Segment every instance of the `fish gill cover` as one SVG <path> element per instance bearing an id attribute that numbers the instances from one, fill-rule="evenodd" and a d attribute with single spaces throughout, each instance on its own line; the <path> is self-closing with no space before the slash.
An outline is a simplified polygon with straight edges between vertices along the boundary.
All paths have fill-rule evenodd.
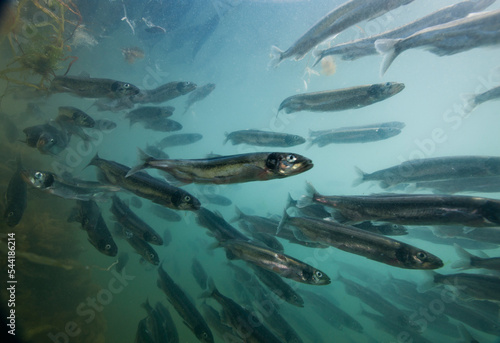
<path id="1" fill-rule="evenodd" d="M 1 332 L 22 342 L 423 342 L 468 341 L 493 342 L 499 338 L 500 174 L 497 101 L 499 94 L 500 5 L 491 0 L 424 2 L 411 0 L 289 1 L 265 0 L 170 0 L 142 1 L 23 0 L 8 5 L 1 20 L 0 89 L 0 261 L 3 283 L 0 298 L 7 322 Z"/>

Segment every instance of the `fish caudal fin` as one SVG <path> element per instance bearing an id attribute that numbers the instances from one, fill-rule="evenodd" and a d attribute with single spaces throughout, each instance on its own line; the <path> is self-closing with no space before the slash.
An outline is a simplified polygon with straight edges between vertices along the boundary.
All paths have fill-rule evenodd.
<path id="1" fill-rule="evenodd" d="M 463 111 L 464 111 L 464 115 L 468 115 L 469 114 L 474 110 L 477 105 L 476 100 L 475 102 L 476 95 L 474 94 L 462 94 L 461 97 L 464 102 Z"/>
<path id="2" fill-rule="evenodd" d="M 460 259 L 460 260 L 456 261 L 452 263 L 451 268 L 456 269 L 460 269 L 462 270 L 471 268 L 471 260 L 474 256 L 461 247 L 457 244 L 455 242 L 454 246 L 456 252 Z"/>
<path id="3" fill-rule="evenodd" d="M 272 68 L 276 68 L 281 62 L 283 58 L 283 51 L 278 48 L 279 47 L 273 46 L 271 48 L 271 60 L 268 65 L 268 67 Z"/>
<path id="4" fill-rule="evenodd" d="M 355 166 L 355 170 L 357 175 L 357 178 L 353 181 L 352 186 L 355 187 L 359 185 L 365 181 L 365 179 L 366 173 L 364 172 L 359 168 Z"/>
<path id="5" fill-rule="evenodd" d="M 90 161 L 83 169 L 87 168 L 87 167 L 92 165 L 96 166 L 98 165 L 97 163 L 99 159 L 100 161 L 100 158 L 97 152 L 92 159 Z"/>
<path id="6" fill-rule="evenodd" d="M 290 217 L 287 212 L 287 208 L 285 208 L 283 212 L 282 218 L 281 219 L 279 223 L 277 228 L 276 235 L 280 234 L 279 233 L 286 223 L 286 222 Z"/>
<path id="7" fill-rule="evenodd" d="M 325 56 L 324 55 L 324 51 L 326 50 L 313 50 L 312 54 L 316 59 L 312 66 L 313 69 Z"/>
<path id="8" fill-rule="evenodd" d="M 381 75 L 384 75 L 387 70 L 395 59 L 400 53 L 397 49 L 397 45 L 402 39 L 380 39 L 375 41 L 375 47 L 378 53 L 383 55 L 383 59 L 381 67 Z"/>
<path id="9" fill-rule="evenodd" d="M 140 162 L 142 162 L 142 163 L 130 169 L 127 173 L 125 177 L 128 177 L 132 175 L 141 170 L 145 169 L 149 167 L 149 162 L 156 160 L 155 158 L 149 155 L 139 148 L 138 149 L 138 153 Z"/>
<path id="10" fill-rule="evenodd" d="M 436 287 L 436 285 L 434 281 L 435 280 L 435 276 L 439 275 L 438 273 L 433 271 L 427 270 L 428 271 L 424 271 L 425 275 L 425 277 L 424 282 L 423 282 L 417 286 L 417 289 L 419 293 L 423 293 L 428 291 L 435 287 Z"/>

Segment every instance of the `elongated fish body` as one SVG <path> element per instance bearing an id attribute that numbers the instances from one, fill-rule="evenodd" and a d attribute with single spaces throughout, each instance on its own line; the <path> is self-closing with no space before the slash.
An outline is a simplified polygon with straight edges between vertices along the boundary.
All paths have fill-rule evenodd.
<path id="1" fill-rule="evenodd" d="M 99 168 L 100 172 L 99 176 L 102 181 L 118 186 L 131 192 L 142 198 L 148 199 L 160 205 L 179 210 L 197 210 L 201 206 L 199 200 L 186 191 L 143 173 L 138 173 L 129 177 L 124 176 L 129 172 L 130 168 L 116 162 L 102 159 L 97 155 L 90 161 L 89 165 L 93 165 Z"/>
<path id="2" fill-rule="evenodd" d="M 432 189 L 434 193 L 444 193 L 451 194 L 461 192 L 496 193 L 500 192 L 500 175 L 497 176 L 469 177 L 458 179 L 452 179 L 429 181 L 416 182 L 415 185 L 417 189 Z"/>
<path id="3" fill-rule="evenodd" d="M 225 319 L 232 328 L 248 343 L 259 343 L 263 342 L 270 343 L 278 343 L 282 342 L 263 324 L 257 316 L 240 305 L 230 298 L 225 296 L 219 292 L 215 285 L 211 285 L 211 289 L 208 293 L 208 295 L 217 301 L 222 306 Z"/>
<path id="4" fill-rule="evenodd" d="M 444 24 L 431 27 L 417 32 L 412 35 L 405 38 L 393 39 L 380 39 L 375 42 L 375 46 L 378 52 L 384 55 L 381 71 L 382 75 L 387 70 L 396 57 L 404 51 L 415 48 L 427 48 L 431 53 L 441 56 L 451 55 L 482 46 L 490 46 L 500 44 L 500 10 L 475 13 L 464 18 L 452 21 Z"/>
<path id="5" fill-rule="evenodd" d="M 115 217 L 117 221 L 139 238 L 149 243 L 157 245 L 163 245 L 163 241 L 160 235 L 152 228 L 135 214 L 120 198 L 115 195 L 112 198 L 112 202 L 111 211 Z"/>
<path id="6" fill-rule="evenodd" d="M 355 296 L 367 305 L 387 318 L 387 321 L 396 323 L 400 327 L 410 328 L 410 322 L 408 316 L 397 307 L 383 297 L 377 292 L 368 287 L 363 286 L 358 283 L 339 275 L 339 280 L 344 284 L 346 292 L 350 295 Z"/>
<path id="7" fill-rule="evenodd" d="M 270 290 L 278 296 L 287 302 L 295 306 L 300 307 L 304 307 L 304 301 L 300 295 L 287 283 L 278 275 L 256 265 L 251 265 L 252 269 L 253 269 L 255 274 L 263 284 L 267 286 L 269 290 Z"/>
<path id="8" fill-rule="evenodd" d="M 157 144 L 160 149 L 164 149 L 168 147 L 181 146 L 191 144 L 196 142 L 202 139 L 204 135 L 197 133 L 184 133 L 180 134 L 176 134 L 168 136 L 164 138 Z"/>
<path id="9" fill-rule="evenodd" d="M 342 60 L 354 60 L 365 56 L 376 55 L 377 51 L 374 44 L 376 40 L 380 39 L 403 38 L 423 29 L 445 23 L 462 18 L 473 12 L 479 12 L 492 4 L 495 0 L 473 0 L 471 1 L 467 0 L 443 8 L 403 26 L 376 35 L 361 39 L 336 45 L 330 48 L 316 52 L 317 59 L 315 65 L 323 58 L 329 55 L 342 55 Z"/>
<path id="10" fill-rule="evenodd" d="M 214 89 L 215 89 L 216 85 L 212 83 L 209 83 L 205 85 L 197 88 L 192 92 L 190 93 L 186 102 L 186 107 L 184 113 L 186 113 L 191 106 L 195 103 L 200 101 L 204 99 L 209 95 L 211 94 Z"/>
<path id="11" fill-rule="evenodd" d="M 199 341 L 209 343 L 213 343 L 214 341 L 211 331 L 203 318 L 195 306 L 189 299 L 184 292 L 165 271 L 161 265 L 158 269 L 159 279 L 157 283 L 158 287 L 166 294 L 168 300 L 183 319 L 184 324 L 195 334 Z"/>
<path id="12" fill-rule="evenodd" d="M 311 141 L 311 144 L 316 144 L 321 147 L 331 144 L 341 144 L 364 143 L 373 142 L 387 139 L 395 136 L 401 133 L 400 129 L 388 127 L 381 127 L 379 128 L 347 129 L 340 129 L 333 132 L 323 134 L 316 137 Z"/>
<path id="13" fill-rule="evenodd" d="M 183 126 L 179 122 L 172 120 L 168 118 L 158 118 L 158 119 L 150 121 L 145 122 L 144 124 L 144 128 L 156 131 L 163 132 L 168 132 L 177 131 L 181 130 Z"/>
<path id="14" fill-rule="evenodd" d="M 462 273 L 443 275 L 445 274 L 433 273 L 433 282 L 439 284 L 451 285 L 455 287 L 459 297 L 463 296 L 464 298 L 468 297 L 479 300 L 487 300 L 500 302 L 500 289 L 498 286 L 500 283 L 500 277 L 488 275 L 478 274 Z"/>
<path id="15" fill-rule="evenodd" d="M 414 0 L 351 0 L 344 3 L 330 12 L 322 18 L 304 34 L 288 49 L 284 53 L 275 47 L 274 48 L 276 55 L 275 59 L 271 63 L 272 66 L 277 66 L 282 60 L 293 57 L 297 60 L 301 59 L 315 46 L 330 36 L 337 34 L 350 27 L 364 20 L 373 19 L 382 15 L 387 12 L 400 6 L 406 5 Z"/>
<path id="16" fill-rule="evenodd" d="M 468 110 L 470 111 L 477 106 L 485 102 L 492 100 L 498 100 L 500 97 L 500 86 L 491 89 L 485 92 L 476 95 L 472 97 L 469 101 L 469 106 Z"/>
<path id="17" fill-rule="evenodd" d="M 155 306 L 156 311 L 160 314 L 161 317 L 164 325 L 167 332 L 167 337 L 165 337 L 167 342 L 178 343 L 179 341 L 178 332 L 174 322 L 170 313 L 166 307 L 160 302 L 157 302 Z"/>
<path id="18" fill-rule="evenodd" d="M 93 118 L 83 111 L 75 107 L 69 106 L 60 106 L 58 109 L 59 116 L 64 116 L 68 118 L 76 125 L 81 127 L 92 128 L 95 126 L 95 122 Z"/>
<path id="19" fill-rule="evenodd" d="M 356 223 L 367 220 L 387 222 L 405 225 L 463 225 L 473 227 L 492 227 L 500 225 L 500 201 L 494 199 L 464 196 L 412 194 L 384 195 L 360 196 L 325 196 L 318 194 L 313 194 L 313 201 L 333 208 L 337 218 Z"/>
<path id="20" fill-rule="evenodd" d="M 209 229 L 216 239 L 220 242 L 228 240 L 241 240 L 246 241 L 251 240 L 227 222 L 221 215 L 217 213 L 217 214 L 203 207 L 202 207 L 196 212 L 197 216 L 197 222 L 199 225 Z"/>
<path id="21" fill-rule="evenodd" d="M 319 219 L 303 217 L 288 217 L 286 211 L 281 224 L 288 224 L 294 226 L 303 234 L 305 239 L 315 242 L 329 245 L 344 251 L 365 257 L 372 260 L 400 268 L 411 269 L 435 269 L 443 266 L 443 262 L 437 257 L 426 251 L 405 243 L 390 238 L 385 236 L 369 232 L 355 227 L 329 221 Z"/>
<path id="22" fill-rule="evenodd" d="M 178 222 L 182 220 L 182 218 L 177 212 L 163 206 L 152 204 L 149 210 L 150 212 L 158 217 L 171 222 Z"/>
<path id="23" fill-rule="evenodd" d="M 407 235 L 408 233 L 407 229 L 403 226 L 395 224 L 385 223 L 378 224 L 374 224 L 370 221 L 367 221 L 352 225 L 355 227 L 367 231 L 378 234 L 390 236 L 394 236 Z"/>
<path id="24" fill-rule="evenodd" d="M 427 181 L 459 179 L 473 177 L 500 176 L 500 157 L 490 156 L 449 156 L 447 157 L 442 157 L 405 161 L 399 165 L 384 169 L 371 173 L 362 173 L 360 180 L 357 182 L 372 181 L 381 181 L 380 187 L 385 188 L 401 183 L 407 183 Z"/>
<path id="25" fill-rule="evenodd" d="M 211 306 L 204 302 L 201 306 L 202 312 L 205 319 L 209 325 L 212 330 L 214 330 L 221 339 L 228 340 L 228 342 L 237 343 L 244 343 L 244 340 L 239 337 L 233 330 L 230 326 L 226 325 L 221 318 L 219 311 L 215 309 Z"/>
<path id="26" fill-rule="evenodd" d="M 27 169 L 22 172 L 22 176 L 25 182 L 38 189 L 45 192 L 65 199 L 80 200 L 84 201 L 93 200 L 103 200 L 109 197 L 111 193 L 116 192 L 121 190 L 121 188 L 95 183 L 78 182 L 78 180 L 74 180 L 71 182 L 64 181 L 56 175 L 50 172 Z"/>
<path id="27" fill-rule="evenodd" d="M 90 98 L 110 98 L 115 99 L 125 97 L 129 97 L 137 94 L 141 91 L 137 87 L 129 83 L 110 79 L 95 78 L 74 76 L 57 76 L 51 81 L 50 91 L 55 93 L 64 92 L 68 92 L 81 97 Z"/>
<path id="28" fill-rule="evenodd" d="M 347 327 L 355 331 L 359 332 L 363 332 L 363 328 L 361 324 L 355 319 L 347 313 L 341 308 L 333 303 L 327 298 L 319 294 L 305 290 L 300 291 L 305 295 L 308 302 L 314 307 L 314 311 L 328 323 L 334 322 L 339 324 L 341 330 L 343 327 Z"/>
<path id="29" fill-rule="evenodd" d="M 385 83 L 359 86 L 341 89 L 294 95 L 287 98 L 280 104 L 278 111 L 285 110 L 286 113 L 292 113 L 300 111 L 325 112 L 326 111 L 338 111 L 361 108 L 384 100 L 400 92 L 404 89 L 404 83 L 388 82 Z"/>
<path id="30" fill-rule="evenodd" d="M 273 152 L 244 154 L 219 157 L 207 159 L 196 159 L 176 160 L 172 159 L 162 160 L 157 160 L 144 154 L 140 151 L 144 163 L 132 169 L 128 174 L 129 175 L 146 168 L 155 168 L 166 172 L 172 176 L 177 180 L 184 183 L 206 183 L 223 184 L 238 183 L 256 181 L 263 181 L 292 176 L 307 171 L 313 167 L 312 161 L 298 154 Z"/>
<path id="31" fill-rule="evenodd" d="M 312 131 L 314 130 L 309 130 L 309 134 L 310 138 L 314 138 L 320 136 L 324 134 L 336 132 L 339 130 L 356 130 L 369 129 L 390 128 L 402 130 L 407 125 L 403 122 L 391 121 L 393 122 L 376 123 L 364 125 L 344 127 L 334 129 L 324 130 Z"/>
<path id="32" fill-rule="evenodd" d="M 172 116 L 173 112 L 174 112 L 175 108 L 171 106 L 162 107 L 154 106 L 142 106 L 127 113 L 124 117 L 130 120 L 130 126 L 137 122 L 153 122 L 161 118 L 166 118 Z"/>
<path id="33" fill-rule="evenodd" d="M 151 90 L 144 90 L 142 91 L 131 99 L 135 103 L 162 103 L 173 99 L 191 92 L 195 90 L 197 86 L 195 83 L 189 82 L 169 82 Z"/>
<path id="34" fill-rule="evenodd" d="M 228 140 L 234 145 L 241 144 L 245 144 L 258 146 L 279 147 L 289 147 L 299 145 L 305 143 L 305 139 L 299 136 L 285 133 L 264 131 L 256 130 L 239 130 L 241 131 L 236 131 L 226 134 L 226 139 L 224 145 Z"/>
<path id="35" fill-rule="evenodd" d="M 261 245 L 258 245 L 249 241 L 235 240 L 229 240 L 221 243 L 226 250 L 226 254 L 229 259 L 241 259 L 247 262 L 252 263 L 274 273 L 298 282 L 314 285 L 325 285 L 331 282 L 329 277 L 321 271 L 297 259 Z"/>
<path id="36" fill-rule="evenodd" d="M 115 233 L 126 240 L 129 245 L 140 255 L 148 262 L 155 266 L 159 264 L 159 256 L 151 245 L 147 242 L 142 239 L 131 230 L 129 228 L 124 226 L 120 222 L 115 222 Z"/>
<path id="37" fill-rule="evenodd" d="M 201 263 L 195 258 L 193 258 L 192 261 L 191 268 L 191 272 L 196 281 L 200 287 L 201 289 L 205 290 L 208 286 L 208 277 Z"/>
<path id="38" fill-rule="evenodd" d="M 23 175 L 24 169 L 19 156 L 17 159 L 17 169 L 11 177 L 8 184 L 5 196 L 5 208 L 3 217 L 9 227 L 15 227 L 21 220 L 27 205 L 27 185 L 24 180 Z"/>
<path id="39" fill-rule="evenodd" d="M 100 252 L 108 256 L 116 256 L 118 249 L 101 214 L 101 212 L 97 204 L 92 200 L 83 201 L 81 200 L 77 200 L 76 205 L 67 221 L 71 222 L 75 221 L 81 223 L 82 227 L 87 233 L 89 242 Z"/>

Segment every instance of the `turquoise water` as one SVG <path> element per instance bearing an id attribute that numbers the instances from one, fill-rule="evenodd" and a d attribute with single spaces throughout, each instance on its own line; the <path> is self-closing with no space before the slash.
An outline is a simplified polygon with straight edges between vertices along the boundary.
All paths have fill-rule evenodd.
<path id="1" fill-rule="evenodd" d="M 182 187 L 196 196 L 205 192 L 219 194 L 231 199 L 233 205 L 227 207 L 202 203 L 207 209 L 220 212 L 228 222 L 236 216 L 234 206 L 249 214 L 265 217 L 282 214 L 289 192 L 295 200 L 305 194 L 305 182 L 310 181 L 322 195 L 367 195 L 386 191 L 370 181 L 354 187 L 357 167 L 366 172 L 373 172 L 411 159 L 459 155 L 498 155 L 498 102 L 486 102 L 465 118 L 460 115 L 463 94 L 480 93 L 500 84 L 499 48 L 478 48 L 451 56 L 440 57 L 419 49 L 412 49 L 399 56 L 385 75 L 380 77 L 381 56 L 370 56 L 347 62 L 334 56 L 335 74 L 327 75 L 320 65 L 313 68 L 314 59 L 310 53 L 301 61 L 285 60 L 275 69 L 269 67 L 271 45 L 286 49 L 320 18 L 342 2 L 338 1 L 221 0 L 187 1 L 73 1 L 82 14 L 82 23 L 70 39 L 68 34 L 75 26 L 67 22 L 65 55 L 78 56 L 68 75 L 90 74 L 93 78 L 106 78 L 128 82 L 142 89 L 152 89 L 171 81 L 189 81 L 200 85 L 215 83 L 216 89 L 205 99 L 196 103 L 183 115 L 187 94 L 162 104 L 177 108 L 171 118 L 183 124 L 182 133 L 200 133 L 204 138 L 193 144 L 165 149 L 171 158 L 202 158 L 211 153 L 226 155 L 270 151 L 295 152 L 314 161 L 314 168 L 302 174 L 285 179 L 229 185 L 188 185 Z M 29 189 L 28 207 L 19 225 L 14 229 L 2 225 L 2 233 L 17 232 L 18 269 L 27 268 L 29 277 L 20 270 L 17 323 L 27 334 L 18 336 L 25 342 L 134 342 L 138 322 L 147 315 L 141 305 L 143 301 L 169 303 L 157 285 L 157 267 L 144 263 L 123 239 L 114 237 L 120 252 L 127 251 L 130 259 L 124 270 L 130 277 L 117 289 L 112 288 L 117 277 L 111 266 L 117 259 L 99 253 L 88 241 L 79 224 L 68 224 L 66 220 L 74 203 Z M 115 112 L 97 110 L 94 99 L 81 98 L 65 93 L 26 99 L 18 98 L 28 92 L 23 87 L 3 96 L 0 109 L 16 126 L 23 141 L 25 127 L 44 123 L 55 117 L 59 106 L 75 106 L 95 118 L 116 121 L 116 129 L 91 133 L 95 138 L 87 148 L 75 137 L 67 149 L 57 156 L 44 155 L 20 142 L 2 138 L 2 185 L 6 190 L 15 157 L 20 154 L 25 167 L 56 172 L 68 171 L 80 179 L 96 180 L 96 168 L 87 164 L 94 155 L 129 166 L 138 164 L 137 148 L 156 143 L 169 134 L 145 129 L 137 124 L 131 127 L 124 117 L 127 110 Z M 320 250 L 294 245 L 282 240 L 286 254 L 307 262 L 324 271 L 334 281 L 328 286 L 314 286 L 285 281 L 295 288 L 317 292 L 331 300 L 363 325 L 364 333 L 333 328 L 310 305 L 300 309 L 283 302 L 280 312 L 295 328 L 304 342 L 317 342 L 300 323 L 305 318 L 323 342 L 396 342 L 399 338 L 386 332 L 380 326 L 361 314 L 361 300 L 346 293 L 343 284 L 336 279 L 340 273 L 392 299 L 385 291 L 389 275 L 417 283 L 424 283 L 425 272 L 395 268 L 332 248 Z M 142 198 L 142 208 L 132 210 L 162 235 L 166 229 L 172 234 L 172 242 L 167 246 L 154 246 L 166 271 L 198 306 L 204 301 L 198 297 L 203 293 L 191 273 L 191 260 L 195 255 L 222 293 L 236 300 L 238 293 L 223 249 L 214 247 L 215 240 L 198 224 L 194 212 L 179 212 L 183 220 L 173 223 L 155 217 L 150 210 L 151 202 Z M 309 131 L 384 122 L 400 121 L 406 124 L 401 134 L 387 140 L 362 144 L 332 144 L 322 148 L 305 144 L 288 148 L 270 148 L 224 144 L 225 134 L 236 130 L 253 129 L 290 133 L 308 137 Z M 406 88 L 394 97 L 367 107 L 339 112 L 303 112 L 275 115 L 281 101 L 292 95 L 389 81 L 402 82 Z M 353 26 L 322 46 L 344 42 L 390 30 L 457 1 L 420 0 L 370 21 Z M 450 264 L 458 259 L 452 245 L 446 246 L 412 238 L 410 234 L 396 239 L 415 245 L 440 257 L 446 265 L 438 272 L 453 273 Z M 24 259 L 21 252 L 30 252 L 42 256 L 76 263 L 70 278 L 62 268 Z M 42 212 L 55 223 L 46 225 L 43 232 L 55 235 L 42 247 L 24 237 L 38 228 Z M 172 307 L 168 306 L 177 327 L 181 342 L 196 342 L 195 337 Z M 197 31 L 196 27 L 217 15 L 219 23 L 205 41 L 198 41 L 208 29 Z M 124 59 L 122 48 L 140 48 L 145 55 L 131 64 Z M 8 39 L 2 41 L 1 63 L 6 69 L 12 59 Z M 98 203 L 108 227 L 112 229 L 114 225 L 109 202 Z M 432 342 L 458 340 L 430 330 L 423 333 Z M 159 36 L 146 33 L 146 21 L 165 28 L 166 33 Z M 480 342 L 494 342 L 496 337 L 467 327 Z M 88 310 L 87 297 L 102 299 L 100 310 Z M 77 321 L 82 332 L 70 336 L 66 323 Z M 61 301 L 51 307 L 40 300 L 44 293 Z M 25 109 L 29 101 L 38 105 L 42 113 L 36 116 Z M 37 83 L 36 75 L 12 75 L 26 82 Z M 62 61 L 56 75 L 63 75 L 69 62 Z M 497 248 L 486 251 L 491 257 L 500 255 Z M 2 90 L 15 86 L 1 79 Z M 45 273 L 30 274 L 39 264 Z M 68 251 L 50 248 L 51 244 L 65 246 Z M 498 192 L 476 195 L 497 198 Z M 24 19 L 28 22 L 36 17 L 29 12 Z M 124 19 L 124 6 L 133 29 Z M 151 169 L 149 175 L 161 177 L 161 173 Z M 120 193 L 122 199 L 130 198 L 130 193 Z M 206 302 L 219 309 L 214 300 Z M 500 5 L 494 4 L 488 9 L 499 9 Z M 237 266 L 246 267 L 242 261 L 236 261 Z M 78 19 L 66 12 L 72 22 Z M 40 315 L 29 314 L 30 307 Z"/>

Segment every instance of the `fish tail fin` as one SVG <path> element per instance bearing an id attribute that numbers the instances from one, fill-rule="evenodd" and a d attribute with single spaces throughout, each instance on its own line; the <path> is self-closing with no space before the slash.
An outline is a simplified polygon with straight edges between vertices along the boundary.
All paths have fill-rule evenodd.
<path id="1" fill-rule="evenodd" d="M 96 166 L 99 164 L 97 164 L 100 159 L 100 158 L 97 152 L 96 153 L 94 156 L 89 162 L 83 169 L 87 168 L 89 166 L 94 165 L 92 166 Z"/>
<path id="2" fill-rule="evenodd" d="M 283 51 L 277 47 L 273 45 L 272 47 L 271 45 L 271 60 L 268 65 L 268 67 L 272 68 L 276 68 L 281 62 L 283 59 Z"/>
<path id="3" fill-rule="evenodd" d="M 285 208 L 283 212 L 282 218 L 281 219 L 279 223 L 277 229 L 276 234 L 277 236 L 282 229 L 286 223 L 286 222 L 290 217 L 287 212 L 287 208 Z"/>
<path id="4" fill-rule="evenodd" d="M 310 182 L 306 182 L 306 192 L 307 194 L 302 196 L 297 202 L 296 205 L 297 208 L 302 208 L 310 205 L 313 204 L 313 200 L 316 195 L 318 194 L 315 189 Z"/>
<path id="5" fill-rule="evenodd" d="M 141 304 L 141 308 L 142 306 L 150 316 L 151 315 L 153 311 L 153 309 L 150 304 L 148 298 L 146 298 L 145 302 Z"/>
<path id="6" fill-rule="evenodd" d="M 383 59 L 381 67 L 381 75 L 384 75 L 392 63 L 395 59 L 400 53 L 399 48 L 398 50 L 397 44 L 403 39 L 380 39 L 375 41 L 375 47 L 378 53 L 383 55 Z"/>
<path id="7" fill-rule="evenodd" d="M 288 195 L 286 206 L 287 209 L 291 207 L 296 207 L 297 205 L 297 200 L 294 200 L 291 196 L 289 192 Z"/>
<path id="8" fill-rule="evenodd" d="M 225 139 L 223 143 L 224 146 L 228 141 L 229 139 L 229 134 L 230 133 L 226 132 L 224 133 L 226 138 Z"/>
<path id="9" fill-rule="evenodd" d="M 461 259 L 452 263 L 451 268 L 456 269 L 460 269 L 462 270 L 471 268 L 471 259 L 475 257 L 475 256 L 471 254 L 457 244 L 455 243 L 454 245 L 456 253 L 459 257 Z"/>
<path id="10" fill-rule="evenodd" d="M 435 287 L 436 285 L 434 281 L 435 280 L 435 276 L 440 275 L 436 272 L 427 270 L 428 271 L 424 271 L 425 278 L 423 282 L 417 286 L 417 288 L 418 292 L 423 293 L 428 291 Z"/>
<path id="11" fill-rule="evenodd" d="M 235 205 L 235 207 L 236 217 L 234 218 L 230 221 L 231 223 L 234 222 L 239 221 L 243 219 L 244 219 L 244 215 L 242 211 L 238 208 L 239 207 Z"/>
<path id="12" fill-rule="evenodd" d="M 208 289 L 199 296 L 198 298 L 203 298 L 201 299 L 212 297 L 215 295 L 213 294 L 220 294 L 214 283 L 213 279 L 210 276 L 207 283 Z"/>
<path id="13" fill-rule="evenodd" d="M 354 181 L 353 180 L 352 187 L 355 187 L 359 185 L 365 181 L 365 176 L 368 175 L 359 168 L 360 167 L 355 166 L 355 170 L 357 175 L 357 177 Z"/>
<path id="14" fill-rule="evenodd" d="M 149 155 L 139 148 L 138 149 L 138 153 L 140 162 L 142 162 L 128 171 L 125 177 L 128 177 L 132 175 L 141 170 L 145 169 L 149 167 L 149 163 L 156 160 L 155 158 Z"/>

